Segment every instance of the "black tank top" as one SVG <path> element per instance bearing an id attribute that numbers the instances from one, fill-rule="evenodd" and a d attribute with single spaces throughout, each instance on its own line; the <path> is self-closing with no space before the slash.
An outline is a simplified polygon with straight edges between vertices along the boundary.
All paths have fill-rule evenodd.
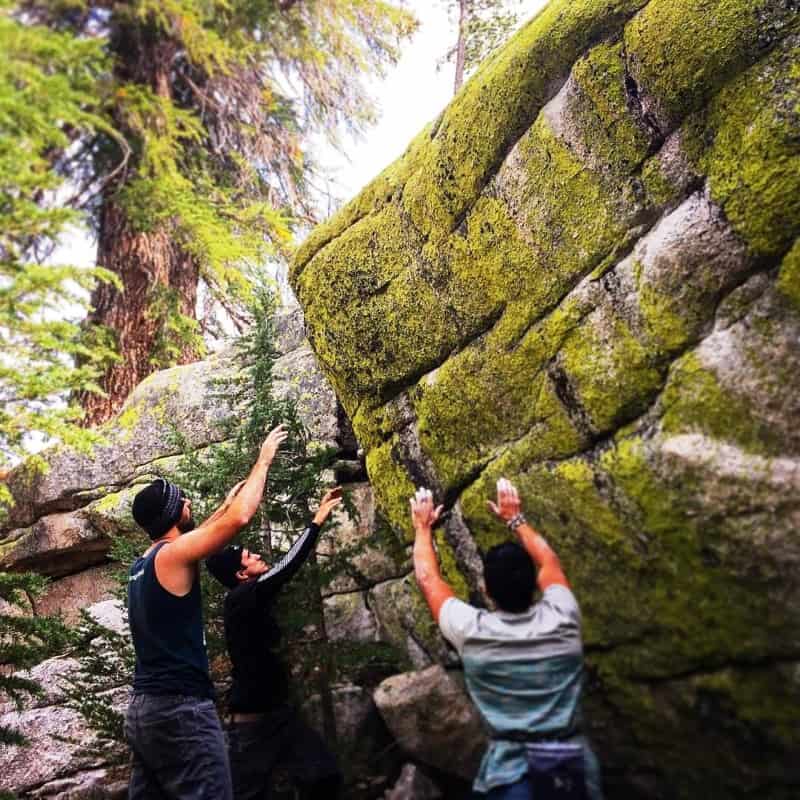
<path id="1" fill-rule="evenodd" d="M 159 584 L 155 572 L 155 556 L 165 543 L 161 543 L 146 555 L 137 559 L 130 570 L 128 588 L 128 608 L 130 627 L 136 655 L 136 661 L 133 685 L 134 692 L 155 695 L 185 695 L 212 699 L 215 693 L 209 677 L 202 616 L 202 602 L 199 577 L 196 577 L 189 593 L 181 598 L 172 594 Z"/>

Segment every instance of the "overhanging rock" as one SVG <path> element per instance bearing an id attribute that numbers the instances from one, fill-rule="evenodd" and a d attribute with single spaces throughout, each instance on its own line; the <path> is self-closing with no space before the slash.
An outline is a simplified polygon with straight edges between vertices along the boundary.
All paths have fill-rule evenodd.
<path id="1" fill-rule="evenodd" d="M 633 797 L 747 797 L 758 792 L 785 799 L 798 792 L 800 620 L 800 495 L 800 243 L 800 13 L 791 0 L 554 0 L 482 67 L 438 119 L 419 134 L 405 153 L 334 218 L 314 231 L 295 258 L 291 280 L 305 312 L 310 340 L 363 445 L 378 507 L 409 537 L 408 497 L 424 482 L 452 512 L 438 547 L 447 576 L 463 596 L 478 596 L 476 556 L 505 535 L 484 507 L 500 475 L 517 482 L 529 515 L 557 547 L 582 604 L 591 675 L 589 719 L 608 773 Z"/>

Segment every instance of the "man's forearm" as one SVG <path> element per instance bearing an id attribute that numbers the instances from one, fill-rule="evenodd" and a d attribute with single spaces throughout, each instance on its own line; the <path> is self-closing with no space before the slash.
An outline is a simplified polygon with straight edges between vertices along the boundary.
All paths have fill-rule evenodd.
<path id="1" fill-rule="evenodd" d="M 537 566 L 540 567 L 550 559 L 557 559 L 556 554 L 545 540 L 529 523 L 525 522 L 518 527 L 515 532 L 518 538 L 520 543 Z"/>
<path id="2" fill-rule="evenodd" d="M 223 514 L 229 514 L 234 515 L 245 524 L 249 522 L 257 510 L 261 502 L 268 473 L 271 465 L 271 461 L 260 458 L 253 467 L 248 477 L 235 497 Z"/>
<path id="3" fill-rule="evenodd" d="M 432 532 L 430 528 L 418 527 L 416 532 L 413 550 L 413 559 L 416 578 L 419 585 L 433 578 L 442 578 L 432 540 Z"/>
<path id="4" fill-rule="evenodd" d="M 416 533 L 413 551 L 413 557 L 416 581 L 428 605 L 434 620 L 438 622 L 441 609 L 445 601 L 454 595 L 452 588 L 442 577 L 437 558 L 433 545 L 432 532 L 429 527 L 420 526 L 415 529 Z"/>
<path id="5" fill-rule="evenodd" d="M 539 569 L 538 576 L 538 584 L 542 590 L 552 583 L 557 583 L 569 586 L 563 571 L 558 556 L 541 535 L 528 523 L 524 522 L 515 530 L 520 543 Z"/>

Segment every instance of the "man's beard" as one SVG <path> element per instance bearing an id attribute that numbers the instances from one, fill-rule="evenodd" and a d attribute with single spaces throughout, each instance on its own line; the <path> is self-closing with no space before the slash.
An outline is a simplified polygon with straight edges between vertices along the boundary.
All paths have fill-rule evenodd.
<path id="1" fill-rule="evenodd" d="M 177 525 L 178 529 L 182 534 L 187 533 L 193 530 L 196 526 L 193 516 L 190 515 L 189 519 L 181 522 Z"/>

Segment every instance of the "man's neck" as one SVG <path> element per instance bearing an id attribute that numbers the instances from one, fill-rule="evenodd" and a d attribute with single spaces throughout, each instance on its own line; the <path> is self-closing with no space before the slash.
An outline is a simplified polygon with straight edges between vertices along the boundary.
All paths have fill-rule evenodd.
<path id="1" fill-rule="evenodd" d="M 145 556 L 153 550 L 159 544 L 171 542 L 177 539 L 181 535 L 176 525 L 172 527 L 167 533 L 155 540 L 154 539 L 144 554 Z"/>

